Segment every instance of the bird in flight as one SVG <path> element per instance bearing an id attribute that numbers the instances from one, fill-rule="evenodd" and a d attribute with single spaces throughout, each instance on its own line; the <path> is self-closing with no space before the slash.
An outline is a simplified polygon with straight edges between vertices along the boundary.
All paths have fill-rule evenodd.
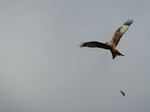
<path id="1" fill-rule="evenodd" d="M 122 92 L 120 89 L 120 91 L 125 98 L 125 92 Z"/>
<path id="2" fill-rule="evenodd" d="M 98 48 L 102 48 L 108 50 L 110 50 L 112 54 L 112 56 L 113 60 L 116 56 L 125 56 L 119 52 L 116 48 L 116 47 L 118 44 L 120 40 L 123 35 L 128 29 L 130 25 L 135 21 L 131 20 L 126 20 L 128 21 L 124 22 L 124 24 L 119 28 L 117 30 L 114 34 L 111 40 L 111 41 L 105 43 L 94 41 L 89 42 L 85 42 L 80 45 L 80 47 L 88 47 L 93 48 L 97 47 Z"/>

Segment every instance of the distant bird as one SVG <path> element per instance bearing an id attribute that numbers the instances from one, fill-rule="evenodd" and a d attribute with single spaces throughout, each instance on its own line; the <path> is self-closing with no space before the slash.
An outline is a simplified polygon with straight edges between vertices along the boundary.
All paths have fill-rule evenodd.
<path id="1" fill-rule="evenodd" d="M 125 92 L 122 92 L 120 89 L 120 91 L 125 98 Z"/>
<path id="2" fill-rule="evenodd" d="M 108 50 L 109 49 L 111 51 L 113 60 L 116 56 L 125 56 L 119 52 L 116 48 L 116 47 L 118 44 L 120 40 L 123 35 L 128 29 L 130 25 L 134 22 L 133 20 L 129 20 L 125 22 L 114 34 L 111 41 L 104 43 L 99 42 L 95 41 L 87 42 L 81 44 L 80 47 L 87 47 L 96 48 L 94 47 L 106 49 Z"/>

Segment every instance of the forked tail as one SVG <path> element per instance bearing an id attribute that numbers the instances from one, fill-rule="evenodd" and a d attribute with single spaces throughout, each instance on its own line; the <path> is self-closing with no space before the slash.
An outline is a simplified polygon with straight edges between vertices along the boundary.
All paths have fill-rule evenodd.
<path id="1" fill-rule="evenodd" d="M 120 53 L 120 52 L 116 50 L 115 52 L 111 52 L 112 54 L 113 59 L 117 56 L 124 56 L 124 55 Z"/>

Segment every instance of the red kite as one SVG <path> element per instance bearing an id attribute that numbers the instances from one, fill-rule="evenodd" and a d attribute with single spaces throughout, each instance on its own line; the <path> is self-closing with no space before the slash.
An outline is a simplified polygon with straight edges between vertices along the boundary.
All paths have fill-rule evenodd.
<path id="1" fill-rule="evenodd" d="M 99 42 L 95 41 L 87 42 L 81 44 L 80 46 L 83 47 L 89 47 L 93 48 L 97 47 L 98 48 L 102 48 L 108 50 L 110 50 L 112 54 L 112 56 L 113 60 L 116 56 L 125 56 L 119 52 L 116 48 L 116 47 L 118 44 L 120 40 L 123 35 L 128 29 L 130 25 L 134 22 L 133 20 L 129 20 L 125 22 L 114 34 L 111 41 L 104 43 Z"/>

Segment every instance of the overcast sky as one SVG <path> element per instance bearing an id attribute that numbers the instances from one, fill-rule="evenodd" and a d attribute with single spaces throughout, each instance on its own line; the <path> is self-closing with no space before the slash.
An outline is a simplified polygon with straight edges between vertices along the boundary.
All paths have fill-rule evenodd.
<path id="1" fill-rule="evenodd" d="M 150 52 L 149 48 L 150 34 L 150 4 L 149 0 L 125 0 L 127 1 L 115 0 L 111 1 L 105 0 L 11 0 L 1 0 L 0 3 L 0 112 L 150 112 Z M 110 51 L 96 48 L 80 48 L 79 46 L 82 42 L 95 41 L 105 42 L 110 41 L 115 31 L 128 19 L 133 19 L 134 22 L 126 33 L 122 38 L 117 47 L 119 52 L 126 56 L 118 56 L 113 61 Z M 119 90 L 121 90 L 126 93 L 126 97 L 123 97 Z"/>

